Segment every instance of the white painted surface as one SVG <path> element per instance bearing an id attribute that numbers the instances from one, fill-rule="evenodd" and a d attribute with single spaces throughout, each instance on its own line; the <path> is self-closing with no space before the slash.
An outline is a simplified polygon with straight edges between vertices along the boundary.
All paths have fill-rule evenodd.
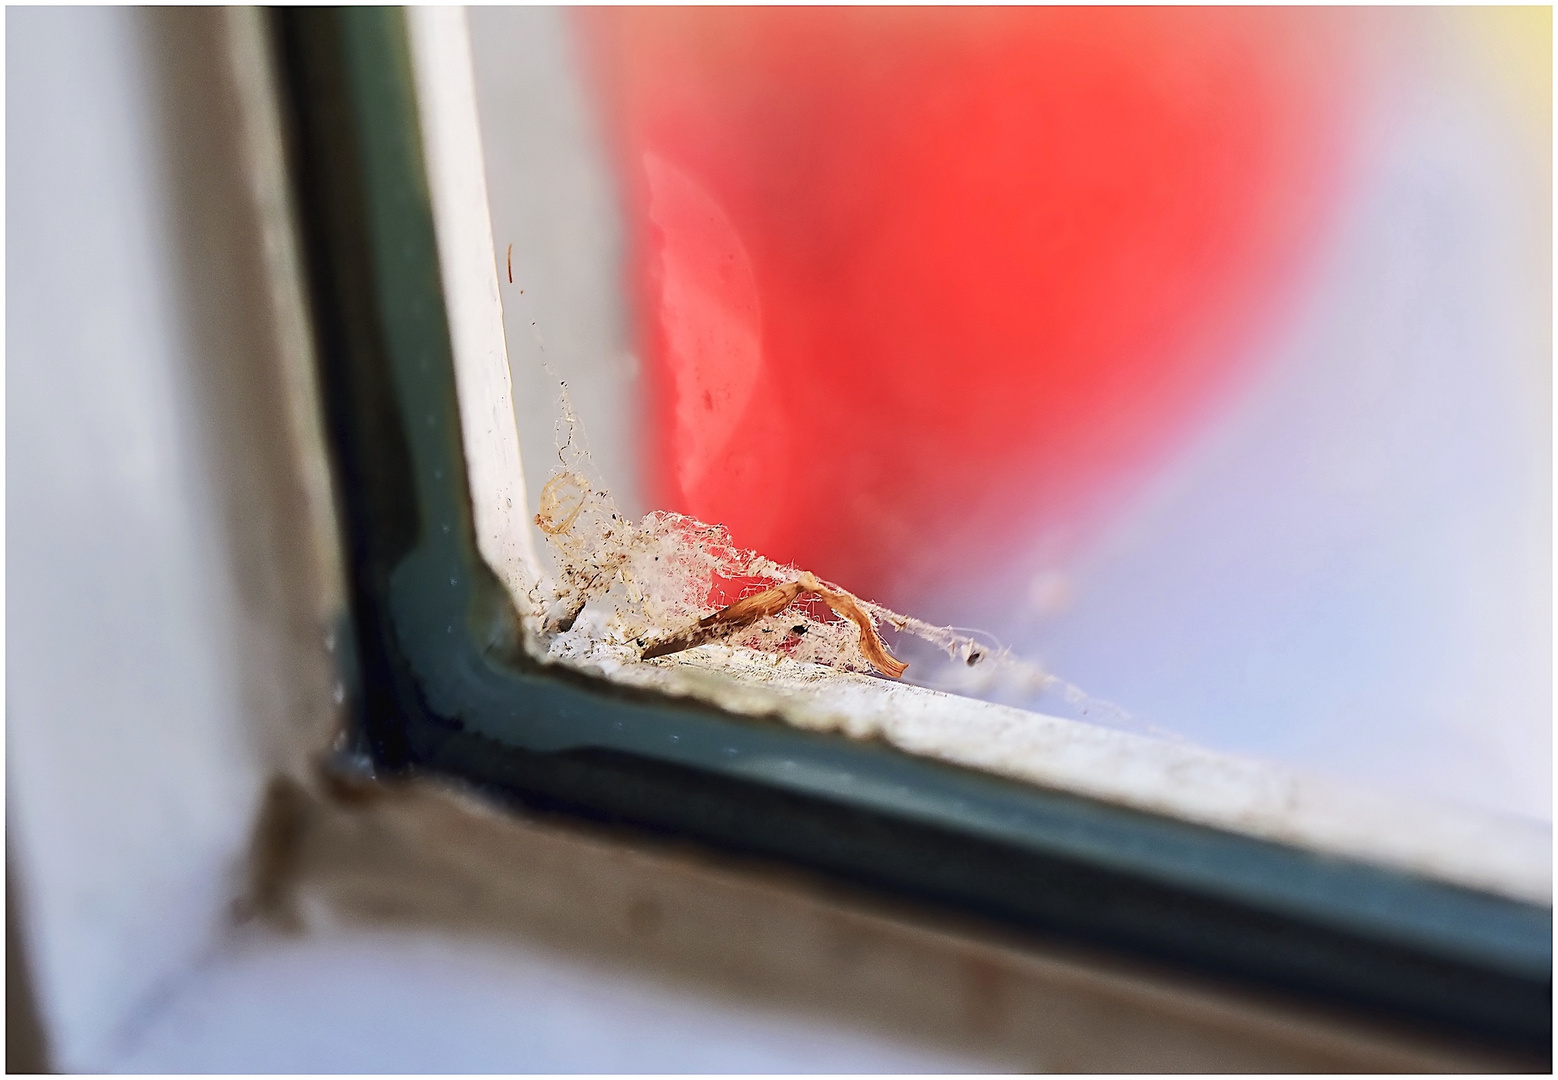
<path id="1" fill-rule="evenodd" d="M 139 1072 L 665 1072 L 833 1073 L 990 1071 L 993 1063 L 927 1050 L 809 1016 L 705 996 L 641 976 L 591 966 L 567 956 L 496 941 L 436 937 L 412 932 L 334 931 L 298 940 L 267 938 L 245 944 L 195 973 L 175 990 L 114 1068 Z"/>
<path id="2" fill-rule="evenodd" d="M 32 967 L 59 1066 L 72 1070 L 105 1062 L 124 1017 L 209 947 L 230 893 L 229 873 L 245 842 L 261 774 L 244 731 L 235 656 L 237 611 L 202 425 L 189 389 L 189 314 L 182 296 L 162 163 L 167 150 L 140 14 L 118 9 L 14 9 L 6 13 L 7 187 L 7 833 L 22 884 Z"/>
<path id="3" fill-rule="evenodd" d="M 862 739 L 879 738 L 908 752 L 1113 803 L 1325 854 L 1351 858 L 1538 904 L 1552 903 L 1552 830 L 1546 822 L 1336 781 L 1265 762 L 858 674 L 837 671 L 778 655 L 720 645 L 708 645 L 649 662 L 639 662 L 624 648 L 614 658 L 604 646 L 591 656 L 590 669 L 614 681 L 711 702 L 731 711 L 758 717 L 779 716 L 798 727 Z"/>
<path id="4" fill-rule="evenodd" d="M 520 613 L 529 613 L 529 593 L 538 580 L 539 566 L 533 540 L 512 397 L 511 381 L 488 204 L 465 14 L 459 7 L 408 8 L 407 21 L 461 414 L 463 441 L 479 551 L 504 584 Z"/>

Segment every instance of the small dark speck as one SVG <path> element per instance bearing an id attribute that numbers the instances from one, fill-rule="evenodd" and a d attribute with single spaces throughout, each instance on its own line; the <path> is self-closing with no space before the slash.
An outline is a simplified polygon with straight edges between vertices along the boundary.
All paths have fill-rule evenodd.
<path id="1" fill-rule="evenodd" d="M 792 627 L 792 632 L 798 635 L 804 635 L 808 629 L 804 624 Z"/>
<path id="2" fill-rule="evenodd" d="M 974 666 L 982 660 L 984 655 L 982 652 L 974 651 L 969 654 L 966 662 L 968 666 Z"/>

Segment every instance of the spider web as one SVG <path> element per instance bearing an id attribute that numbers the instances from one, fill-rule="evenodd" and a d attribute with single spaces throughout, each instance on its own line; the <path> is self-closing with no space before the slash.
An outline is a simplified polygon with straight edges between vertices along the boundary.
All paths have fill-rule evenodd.
<path id="1" fill-rule="evenodd" d="M 803 579 L 804 569 L 778 562 L 734 544 L 726 528 L 671 511 L 653 511 L 636 521 L 622 514 L 594 468 L 580 422 L 563 382 L 557 430 L 558 462 L 542 490 L 535 520 L 554 568 L 544 575 L 531 592 L 530 647 L 542 661 L 585 666 L 664 663 L 640 657 L 646 645 L 681 633 L 736 600 Z M 981 634 L 932 624 L 862 598 L 852 597 L 877 631 L 893 647 L 914 646 L 913 671 L 905 673 L 907 681 L 968 696 L 1017 702 L 1055 695 L 1092 723 L 1161 735 L 1168 734 L 1137 722 L 1121 708 L 1095 698 Z M 804 598 L 718 639 L 722 646 L 784 656 L 797 662 L 861 674 L 877 674 L 861 649 L 861 629 L 817 600 Z M 841 586 L 825 581 L 826 587 L 847 593 Z"/>

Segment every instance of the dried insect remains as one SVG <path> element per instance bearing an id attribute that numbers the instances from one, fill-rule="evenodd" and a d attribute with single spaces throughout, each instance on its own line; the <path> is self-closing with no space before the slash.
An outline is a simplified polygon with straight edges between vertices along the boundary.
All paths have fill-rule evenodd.
<path id="1" fill-rule="evenodd" d="M 736 602 L 700 620 L 693 626 L 644 648 L 642 656 L 647 659 L 666 655 L 723 638 L 764 618 L 780 614 L 804 594 L 817 596 L 835 613 L 855 623 L 860 632 L 860 651 L 875 670 L 893 678 L 900 678 L 909 666 L 891 655 L 876 632 L 875 624 L 854 596 L 843 590 L 825 585 L 811 573 L 802 571 L 797 580 L 776 586 Z M 793 634 L 804 634 L 808 628 L 803 624 L 791 628 Z"/>
<path id="2" fill-rule="evenodd" d="M 885 627 L 929 641 L 970 667 L 992 655 L 989 646 L 946 628 L 932 626 L 862 599 L 831 582 L 733 545 L 725 528 L 671 512 L 654 511 L 635 523 L 619 513 L 609 495 L 576 470 L 557 470 L 542 490 L 536 522 L 552 555 L 557 575 L 538 585 L 531 598 L 538 614 L 534 628 L 548 658 L 556 660 L 652 660 L 715 642 L 784 655 L 798 661 L 900 678 L 909 666 L 894 656 L 880 634 Z M 734 602 L 721 605 L 714 600 L 722 583 L 743 592 Z M 1034 671 L 1040 682 L 1054 681 Z"/>
<path id="3" fill-rule="evenodd" d="M 551 656 L 560 659 L 608 650 L 648 660 L 716 641 L 790 655 L 795 659 L 858 671 L 877 670 L 897 678 L 905 669 L 880 640 L 877 618 L 865 603 L 830 583 L 733 546 L 726 530 L 676 513 L 652 512 L 636 523 L 619 514 L 610 497 L 577 472 L 562 471 L 542 489 L 537 523 L 553 556 L 557 576 L 532 597 L 540 614 L 539 633 Z M 796 604 L 806 596 L 815 596 L 840 618 L 820 620 Z M 748 593 L 721 607 L 714 600 L 722 581 Z"/>
<path id="4" fill-rule="evenodd" d="M 674 512 L 652 511 L 636 522 L 620 513 L 603 483 L 590 479 L 595 470 L 564 382 L 557 430 L 558 466 L 542 490 L 535 519 L 553 566 L 531 589 L 528 640 L 539 659 L 587 668 L 614 678 L 668 662 L 684 670 L 687 652 L 714 645 L 724 650 L 698 653 L 695 666 L 743 665 L 742 652 L 765 654 L 799 677 L 813 665 L 846 672 L 903 678 L 912 659 L 916 684 L 1024 706 L 1055 691 L 1083 717 L 1111 726 L 1141 729 L 1123 710 L 1094 698 L 1002 647 L 953 628 L 929 624 L 860 598 L 837 584 L 734 545 L 726 529 Z M 901 659 L 893 653 L 912 647 L 913 653 Z M 883 633 L 897 635 L 890 647 Z"/>

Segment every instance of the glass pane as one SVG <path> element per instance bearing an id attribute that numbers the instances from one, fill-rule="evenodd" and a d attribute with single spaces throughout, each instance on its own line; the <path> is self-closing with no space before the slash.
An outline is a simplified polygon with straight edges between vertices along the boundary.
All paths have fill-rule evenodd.
<path id="1" fill-rule="evenodd" d="M 808 9 L 471 10 L 478 96 L 521 435 L 533 500 L 555 461 L 556 380 L 566 380 L 597 470 L 626 514 L 669 509 L 728 526 L 733 541 L 923 620 L 977 630 L 1088 693 L 1082 700 L 897 641 L 913 681 L 1272 759 L 1298 768 L 1551 820 L 1550 13 L 1544 10 Z"/>

